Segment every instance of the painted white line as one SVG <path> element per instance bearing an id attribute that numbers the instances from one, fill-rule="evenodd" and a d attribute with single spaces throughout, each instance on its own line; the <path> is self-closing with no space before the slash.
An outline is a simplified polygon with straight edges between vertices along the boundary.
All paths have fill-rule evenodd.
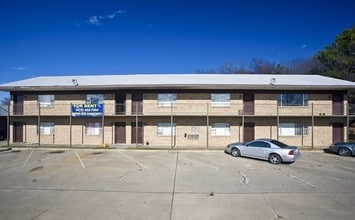
<path id="1" fill-rule="evenodd" d="M 119 152 L 120 154 L 135 162 L 136 164 L 145 168 L 145 169 L 149 169 L 149 167 L 148 167 L 134 159 L 127 155 L 121 152 Z"/>
<path id="2" fill-rule="evenodd" d="M 209 167 L 215 169 L 219 171 L 220 169 L 217 167 L 203 163 L 193 160 L 189 159 L 185 157 L 182 158 L 184 159 L 191 162 L 204 166 Z"/>
<path id="3" fill-rule="evenodd" d="M 313 184 L 302 179 L 298 177 L 284 172 L 281 168 L 280 166 L 279 172 L 284 175 L 298 182 L 306 185 L 314 189 L 317 187 Z"/>
<path id="4" fill-rule="evenodd" d="M 82 167 L 85 168 L 85 166 L 80 157 L 78 153 L 76 152 L 78 151 L 74 151 L 81 164 Z"/>
<path id="5" fill-rule="evenodd" d="M 26 159 L 26 160 L 23 165 L 26 165 L 28 162 L 34 151 L 35 150 L 32 150 Z"/>

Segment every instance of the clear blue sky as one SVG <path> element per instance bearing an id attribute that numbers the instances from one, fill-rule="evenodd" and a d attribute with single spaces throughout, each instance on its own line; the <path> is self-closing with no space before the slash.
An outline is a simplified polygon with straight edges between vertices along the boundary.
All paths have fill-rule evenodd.
<path id="1" fill-rule="evenodd" d="M 273 62 L 281 62 L 298 58 L 308 58 L 334 41 L 336 35 L 355 24 L 355 2 L 348 0 L 267 0 L 263 1 L 249 0 L 238 1 L 218 0 L 213 1 L 205 0 L 150 1 L 122 0 L 111 1 L 107 0 L 94 1 L 84 0 L 0 0 L 0 84 L 32 77 L 46 75 L 120 74 L 125 73 L 195 73 L 197 69 L 216 69 L 226 61 L 235 65 L 247 64 L 255 57 L 266 59 Z"/>

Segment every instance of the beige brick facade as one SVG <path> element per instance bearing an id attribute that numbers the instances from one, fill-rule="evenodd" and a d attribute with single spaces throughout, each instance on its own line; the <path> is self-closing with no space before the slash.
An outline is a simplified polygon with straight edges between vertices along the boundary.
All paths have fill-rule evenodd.
<path id="1" fill-rule="evenodd" d="M 223 148 L 230 142 L 244 142 L 244 123 L 254 123 L 254 138 L 273 138 L 292 145 L 311 147 L 325 147 L 333 143 L 333 123 L 343 124 L 343 139 L 346 140 L 347 108 L 347 99 L 345 93 L 343 100 L 343 114 L 333 115 L 332 93 L 318 92 L 309 92 L 308 106 L 278 106 L 277 97 L 278 91 L 254 92 L 254 115 L 244 115 L 243 108 L 243 91 L 233 91 L 221 92 L 230 94 L 230 102 L 225 105 L 214 105 L 211 101 L 211 95 L 214 91 L 186 91 L 176 92 L 176 102 L 170 105 L 158 105 L 158 91 L 143 91 L 143 98 L 142 102 L 143 110 L 142 114 L 135 115 L 132 111 L 132 91 L 121 91 L 104 93 L 104 116 L 93 118 L 81 118 L 71 117 L 71 104 L 80 104 L 85 103 L 87 94 L 103 94 L 99 92 L 90 91 L 77 94 L 68 92 L 64 93 L 47 93 L 55 96 L 54 101 L 51 106 L 39 106 L 38 101 L 38 94 L 24 94 L 23 109 L 22 114 L 15 113 L 17 108 L 12 100 L 10 107 L 10 134 L 10 143 L 19 142 L 14 139 L 15 123 L 22 123 L 22 142 L 27 144 L 60 145 L 101 145 L 105 143 L 113 146 L 117 141 L 115 122 L 125 123 L 125 145 L 135 145 L 132 136 L 135 131 L 131 126 L 137 121 L 143 123 L 143 137 L 140 145 L 155 147 L 196 148 Z M 307 134 L 286 136 L 280 135 L 278 130 L 280 123 L 304 123 L 307 128 Z M 158 123 L 176 123 L 176 136 L 158 135 Z M 119 92 L 125 96 L 125 113 L 121 115 L 116 114 L 116 96 Z M 54 126 L 53 133 L 38 135 L 38 125 L 42 122 L 52 122 Z M 87 123 L 96 123 L 100 124 L 104 123 L 103 129 L 99 130 L 93 135 L 87 133 Z M 216 123 L 228 126 L 224 135 L 216 134 L 213 127 Z"/>

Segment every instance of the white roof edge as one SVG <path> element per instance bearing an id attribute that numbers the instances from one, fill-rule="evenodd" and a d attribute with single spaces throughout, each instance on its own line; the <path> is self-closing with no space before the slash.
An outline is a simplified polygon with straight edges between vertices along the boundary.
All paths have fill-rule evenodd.
<path id="1" fill-rule="evenodd" d="M 199 90 L 197 89 L 205 90 L 203 89 L 210 90 L 216 89 L 221 90 L 225 89 L 228 90 L 342 90 L 355 89 L 355 85 L 353 86 L 334 85 L 332 86 L 306 86 L 284 85 L 280 86 L 280 85 L 269 86 L 257 85 L 220 85 L 158 85 L 136 85 L 132 86 L 128 85 L 122 85 L 118 86 L 117 85 L 113 86 L 73 86 L 51 87 L 44 86 L 31 88 L 29 87 L 0 87 L 3 91 L 65 91 L 76 91 L 99 90 L 110 90 L 114 89 L 118 90 L 139 89 L 153 90 L 166 89 L 184 89 Z"/>
<path id="2" fill-rule="evenodd" d="M 0 85 L 0 90 L 5 91 L 63 91 L 98 90 L 121 89 L 207 89 L 212 89 L 259 90 L 342 90 L 355 89 L 355 83 L 353 82 L 317 75 L 299 75 L 285 74 L 281 75 L 273 74 L 131 74 L 127 75 L 98 75 L 76 76 L 47 76 L 38 77 L 7 83 Z"/>

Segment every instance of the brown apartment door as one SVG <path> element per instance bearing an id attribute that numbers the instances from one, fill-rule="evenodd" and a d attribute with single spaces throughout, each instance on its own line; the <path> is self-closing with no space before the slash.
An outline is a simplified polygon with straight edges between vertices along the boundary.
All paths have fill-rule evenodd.
<path id="1" fill-rule="evenodd" d="M 126 142 L 126 123 L 124 122 L 116 122 L 115 125 L 115 143 L 118 144 L 125 144 Z"/>
<path id="2" fill-rule="evenodd" d="M 244 111 L 244 115 L 254 115 L 254 94 L 252 93 L 244 93 L 243 96 Z"/>
<path id="3" fill-rule="evenodd" d="M 135 123 L 137 122 L 132 122 L 131 126 L 132 128 L 131 135 L 132 133 L 131 138 L 132 138 L 131 141 L 132 144 L 143 144 L 144 138 L 144 130 L 143 123 L 141 122 Z"/>
<path id="4" fill-rule="evenodd" d="M 248 142 L 255 139 L 255 123 L 251 122 L 248 122 L 244 123 L 244 129 L 243 142 Z"/>
<path id="5" fill-rule="evenodd" d="M 342 123 L 333 123 L 333 143 L 342 142 L 344 141 L 344 124 Z"/>
<path id="6" fill-rule="evenodd" d="M 14 110 L 14 115 L 23 115 L 23 106 L 24 96 L 22 95 L 14 95 L 14 105 L 13 112 Z"/>
<path id="7" fill-rule="evenodd" d="M 21 122 L 14 122 L 13 125 L 13 142 L 21 142 L 19 143 L 23 142 L 23 123 Z"/>
<path id="8" fill-rule="evenodd" d="M 141 93 L 133 93 L 132 96 L 132 114 L 142 114 L 143 112 L 143 94 Z"/>
<path id="9" fill-rule="evenodd" d="M 344 95 L 340 93 L 336 93 L 332 95 L 332 105 L 333 115 L 343 115 L 344 113 L 343 96 Z"/>

